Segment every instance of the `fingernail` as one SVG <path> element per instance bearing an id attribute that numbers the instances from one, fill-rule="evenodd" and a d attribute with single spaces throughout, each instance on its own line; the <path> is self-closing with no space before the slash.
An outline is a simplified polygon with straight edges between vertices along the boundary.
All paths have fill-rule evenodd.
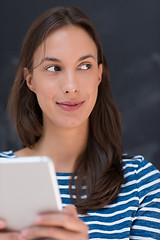
<path id="1" fill-rule="evenodd" d="M 38 223 L 42 222 L 42 218 L 43 220 L 42 216 L 38 215 L 40 216 L 38 216 L 35 218 L 35 222 Z"/>
<path id="2" fill-rule="evenodd" d="M 0 220 L 0 226 L 4 225 L 4 221 L 2 220 Z"/>
<path id="3" fill-rule="evenodd" d="M 21 234 L 18 235 L 19 240 L 26 240 L 26 238 Z"/>
<path id="4" fill-rule="evenodd" d="M 27 231 L 25 230 L 23 230 L 18 236 L 19 239 L 22 240 L 27 240 L 27 236 L 25 235 L 27 235 Z"/>

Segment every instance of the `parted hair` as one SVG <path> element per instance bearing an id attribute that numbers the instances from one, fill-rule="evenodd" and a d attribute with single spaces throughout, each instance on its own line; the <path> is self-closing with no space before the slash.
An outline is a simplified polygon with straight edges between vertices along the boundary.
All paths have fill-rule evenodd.
<path id="1" fill-rule="evenodd" d="M 73 25 L 81 27 L 88 33 L 95 43 L 97 48 L 98 58 L 97 60 L 98 64 L 103 64 L 103 69 L 102 80 L 99 86 L 97 100 L 89 119 L 89 130 L 87 146 L 83 153 L 78 158 L 71 179 L 69 186 L 70 197 L 77 208 L 78 212 L 83 214 L 90 210 L 98 209 L 114 201 L 118 195 L 123 181 L 122 158 L 121 133 L 121 122 L 120 115 L 113 98 L 109 76 L 107 63 L 105 59 L 101 42 L 98 34 L 91 20 L 77 7 L 57 7 L 48 10 L 35 20 L 28 31 L 24 40 L 21 51 L 16 76 L 11 91 L 8 104 L 8 108 L 14 119 L 14 122 L 23 145 L 27 147 L 32 148 L 34 145 L 41 137 L 43 125 L 43 116 L 35 94 L 28 88 L 23 73 L 24 67 L 31 71 L 33 70 L 33 56 L 38 47 L 42 44 L 50 33 L 55 30 L 69 25 Z M 86 198 L 81 198 L 84 190 L 84 184 L 86 187 Z M 74 193 L 72 187 L 74 181 L 75 187 Z"/>

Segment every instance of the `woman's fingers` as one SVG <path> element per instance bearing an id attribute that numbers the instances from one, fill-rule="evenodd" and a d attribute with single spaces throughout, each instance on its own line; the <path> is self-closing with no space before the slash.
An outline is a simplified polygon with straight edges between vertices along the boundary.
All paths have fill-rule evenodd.
<path id="1" fill-rule="evenodd" d="M 0 219 L 0 240 L 19 240 L 19 233 L 17 232 L 8 232 L 6 229 L 6 221 L 4 219 Z"/>
<path id="2" fill-rule="evenodd" d="M 12 233 L 7 232 L 5 233 L 0 233 L 0 240 L 20 240 L 19 235 L 19 233 L 15 232 L 10 232 Z"/>
<path id="3" fill-rule="evenodd" d="M 4 219 L 0 219 L 0 230 L 5 229 L 6 225 L 6 221 Z"/>
<path id="4" fill-rule="evenodd" d="M 63 212 L 61 213 L 49 214 L 39 215 L 35 220 L 35 222 L 37 225 L 61 227 L 65 228 L 65 229 L 73 231 L 78 232 L 88 231 L 88 226 L 81 220 L 77 217 L 76 218 L 68 214 L 64 214 Z"/>
<path id="5" fill-rule="evenodd" d="M 22 240 L 33 238 L 51 238 L 59 240 L 63 239 L 68 240 L 74 239 L 74 240 L 78 239 L 79 240 L 84 240 L 88 239 L 88 226 L 80 219 L 78 217 L 75 207 L 71 206 L 67 206 L 64 210 L 63 212 L 57 213 L 40 214 L 40 215 L 36 217 L 35 221 L 37 226 L 34 226 L 23 230 L 20 235 Z"/>
<path id="6" fill-rule="evenodd" d="M 63 212 L 72 216 L 76 218 L 78 218 L 77 210 L 76 209 L 74 205 L 67 205 L 63 210 Z"/>
<path id="7" fill-rule="evenodd" d="M 88 233 L 81 232 L 77 232 L 67 231 L 66 229 L 57 227 L 44 227 L 40 226 L 42 227 L 32 227 L 28 229 L 23 230 L 20 236 L 21 236 L 21 240 L 36 238 L 51 238 L 59 240 L 72 240 L 70 239 L 79 240 L 87 240 L 88 238 Z"/>
<path id="8" fill-rule="evenodd" d="M 19 240 L 19 236 L 18 238 L 19 233 L 17 232 L 7 232 L 5 228 L 6 228 L 6 221 L 4 219 L 0 219 L 0 240 Z"/>

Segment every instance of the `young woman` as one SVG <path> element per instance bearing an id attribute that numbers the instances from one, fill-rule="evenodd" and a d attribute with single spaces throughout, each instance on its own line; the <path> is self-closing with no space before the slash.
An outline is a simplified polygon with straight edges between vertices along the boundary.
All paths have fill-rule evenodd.
<path id="1" fill-rule="evenodd" d="M 149 239 L 160 239 L 160 172 L 141 156 L 128 157 L 122 154 L 121 139 L 121 123 L 119 113 L 113 99 L 108 74 L 108 69 L 99 37 L 92 23 L 82 11 L 74 7 L 57 7 L 46 12 L 35 21 L 29 30 L 23 44 L 16 75 L 9 101 L 9 106 L 12 111 L 17 129 L 23 144 L 24 148 L 16 152 L 10 151 L 1 153 L 1 157 L 12 157 L 45 155 L 50 157 L 54 160 L 64 211 L 60 213 L 52 213 L 35 216 L 35 225 L 17 232 L 7 232 L 6 228 L 7 224 L 3 218 L 0 222 L 0 239 L 10 240 L 39 238 L 62 239 Z"/>

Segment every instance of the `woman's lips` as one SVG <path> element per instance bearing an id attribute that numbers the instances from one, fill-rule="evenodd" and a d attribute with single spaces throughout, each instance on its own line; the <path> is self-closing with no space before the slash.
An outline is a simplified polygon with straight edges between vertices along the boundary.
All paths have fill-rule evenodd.
<path id="1" fill-rule="evenodd" d="M 77 110 L 81 107 L 84 102 L 85 101 L 66 101 L 62 102 L 57 102 L 58 106 L 63 110 L 68 111 L 73 111 Z"/>

